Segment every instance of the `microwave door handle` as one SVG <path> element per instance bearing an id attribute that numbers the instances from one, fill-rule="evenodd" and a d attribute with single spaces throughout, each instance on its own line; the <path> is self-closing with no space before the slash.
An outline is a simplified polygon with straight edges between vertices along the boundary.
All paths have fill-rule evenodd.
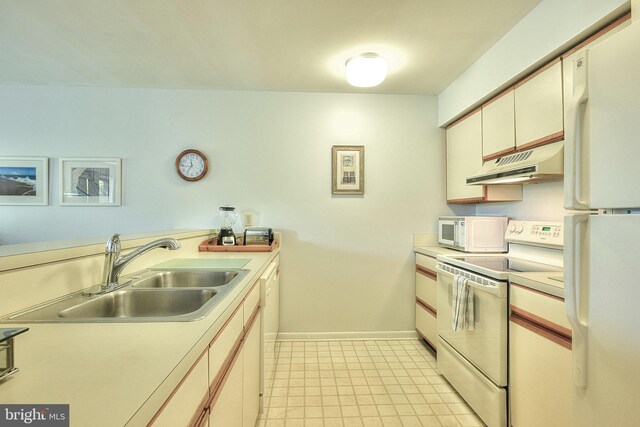
<path id="1" fill-rule="evenodd" d="M 458 233 L 460 232 L 459 221 L 453 221 L 453 246 L 459 246 L 460 239 L 459 238 Z"/>
<path id="2" fill-rule="evenodd" d="M 589 99 L 588 86 L 588 50 L 579 53 L 572 63 L 572 96 L 567 109 L 567 121 L 566 126 L 568 133 L 565 143 L 564 152 L 565 159 L 564 163 L 565 167 L 564 175 L 565 179 L 565 209 L 581 209 L 586 210 L 590 209 L 588 200 L 582 199 L 584 187 L 582 178 L 584 145 L 583 122 L 587 110 L 586 105 Z"/>

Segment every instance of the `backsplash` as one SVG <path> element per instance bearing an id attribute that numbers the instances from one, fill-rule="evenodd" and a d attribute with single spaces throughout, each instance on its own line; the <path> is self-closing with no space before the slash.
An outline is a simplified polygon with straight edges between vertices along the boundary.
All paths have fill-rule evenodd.
<path id="1" fill-rule="evenodd" d="M 523 185 L 523 200 L 518 202 L 512 202 L 480 204 L 476 206 L 476 215 L 508 215 L 511 219 L 526 220 L 539 220 L 562 221 L 565 213 L 563 195 L 563 181 L 555 181 L 546 183 Z"/>

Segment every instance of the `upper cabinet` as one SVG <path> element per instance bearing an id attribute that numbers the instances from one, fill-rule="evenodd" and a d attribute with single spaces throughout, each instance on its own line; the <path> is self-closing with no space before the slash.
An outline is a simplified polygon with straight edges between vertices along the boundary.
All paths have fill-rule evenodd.
<path id="1" fill-rule="evenodd" d="M 515 105 L 515 127 L 516 149 L 523 150 L 564 139 L 563 114 L 562 64 L 559 58 L 549 64 L 517 84 L 514 91 Z"/>
<path id="2" fill-rule="evenodd" d="M 447 165 L 447 202 L 461 202 L 474 203 L 482 200 L 483 194 L 483 186 L 467 186 L 466 179 L 482 167 L 482 133 L 481 112 L 478 110 L 447 129 L 446 133 Z"/>
<path id="3" fill-rule="evenodd" d="M 557 59 L 486 103 L 482 107 L 482 157 L 484 161 L 494 159 L 515 152 L 562 140 L 564 136 L 562 65 L 561 60 Z"/>
<path id="4" fill-rule="evenodd" d="M 471 177 L 479 171 L 483 163 L 511 154 L 565 139 L 563 89 L 572 90 L 571 74 L 563 75 L 563 58 L 565 64 L 571 63 L 573 53 L 592 46 L 630 22 L 630 13 L 621 17 L 592 35 L 562 55 L 531 74 L 486 102 L 479 108 L 446 128 L 447 172 L 447 203 L 478 203 L 496 201 L 511 201 L 522 200 L 522 187 L 518 185 L 466 185 L 466 178 Z M 571 134 L 571 127 L 566 131 Z"/>
<path id="5" fill-rule="evenodd" d="M 496 201 L 522 200 L 522 188 L 518 185 L 485 186 L 479 185 L 466 185 L 466 178 L 477 172 L 482 165 L 482 147 L 483 143 L 482 134 L 482 110 L 477 110 L 452 125 L 446 129 L 447 167 L 447 203 L 476 203 Z"/>
<path id="6" fill-rule="evenodd" d="M 511 88 L 482 106 L 482 154 L 483 160 L 487 160 L 499 157 L 512 152 L 516 150 L 515 127 L 515 111 L 514 90 Z"/>

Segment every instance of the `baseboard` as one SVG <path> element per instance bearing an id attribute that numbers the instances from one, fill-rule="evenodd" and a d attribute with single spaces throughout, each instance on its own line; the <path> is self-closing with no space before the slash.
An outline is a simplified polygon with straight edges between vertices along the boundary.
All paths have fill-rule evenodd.
<path id="1" fill-rule="evenodd" d="M 375 339 L 379 340 L 418 339 L 417 331 L 413 330 L 411 331 L 374 331 L 352 332 L 278 332 L 278 341 L 322 340 L 366 340 Z"/>

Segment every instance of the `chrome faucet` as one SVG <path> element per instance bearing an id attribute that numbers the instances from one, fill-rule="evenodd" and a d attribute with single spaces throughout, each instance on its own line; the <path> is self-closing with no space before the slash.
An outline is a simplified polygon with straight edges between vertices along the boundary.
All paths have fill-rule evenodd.
<path id="1" fill-rule="evenodd" d="M 125 285 L 119 283 L 119 277 L 124 268 L 135 259 L 145 253 L 153 249 L 160 248 L 175 250 L 180 248 L 180 244 L 176 239 L 168 238 L 158 239 L 140 247 L 125 255 L 120 255 L 121 249 L 119 234 L 114 234 L 106 243 L 103 271 L 101 283 L 85 291 L 84 294 L 89 296 L 103 294 L 117 289 Z"/>

